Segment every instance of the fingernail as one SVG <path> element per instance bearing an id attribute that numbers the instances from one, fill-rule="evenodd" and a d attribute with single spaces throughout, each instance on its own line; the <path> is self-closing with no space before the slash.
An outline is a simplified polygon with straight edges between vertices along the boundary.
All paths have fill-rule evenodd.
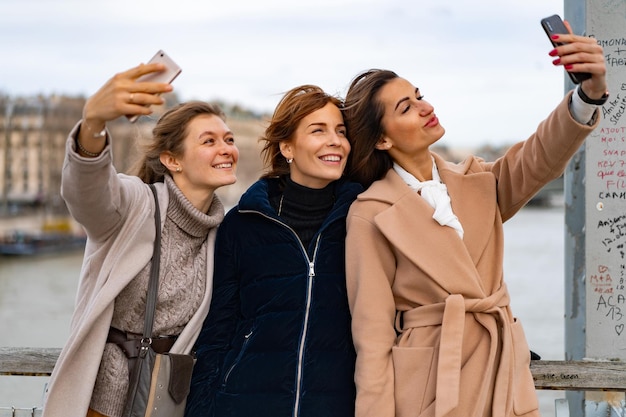
<path id="1" fill-rule="evenodd" d="M 553 40 L 557 40 L 559 39 L 559 35 L 557 34 L 555 34 L 551 36 L 552 41 Z"/>
<path id="2" fill-rule="evenodd" d="M 558 58 L 552 61 L 553 65 L 559 65 L 561 61 L 560 58 Z"/>
<path id="3" fill-rule="evenodd" d="M 558 50 L 554 49 L 548 53 L 550 54 L 548 55 L 552 56 L 556 56 L 557 55 L 557 51 Z"/>
<path id="4" fill-rule="evenodd" d="M 569 64 L 567 65 L 566 65 L 563 67 L 567 70 L 571 70 L 573 67 L 573 65 Z"/>

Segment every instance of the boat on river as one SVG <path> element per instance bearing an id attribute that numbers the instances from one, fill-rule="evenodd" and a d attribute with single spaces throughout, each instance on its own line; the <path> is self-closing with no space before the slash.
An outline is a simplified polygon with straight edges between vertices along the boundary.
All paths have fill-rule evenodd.
<path id="1" fill-rule="evenodd" d="M 0 237 L 0 255 L 15 256 L 28 256 L 55 253 L 85 248 L 86 236 L 77 235 L 70 233 L 52 232 L 35 233 L 17 230 Z"/>
<path id="2" fill-rule="evenodd" d="M 86 238 L 85 234 L 77 230 L 72 225 L 71 219 L 67 217 L 54 218 L 49 216 L 39 227 L 32 228 L 18 227 L 6 231 L 0 235 L 0 256 L 27 256 L 48 254 L 83 249 L 86 242 Z"/>

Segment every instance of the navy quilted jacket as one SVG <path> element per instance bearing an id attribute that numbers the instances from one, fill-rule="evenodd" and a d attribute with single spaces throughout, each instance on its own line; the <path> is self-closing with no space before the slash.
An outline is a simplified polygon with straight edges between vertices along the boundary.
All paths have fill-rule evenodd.
<path id="1" fill-rule="evenodd" d="M 337 185 L 335 203 L 321 228 L 311 242 L 311 259 L 295 232 L 280 220 L 269 203 L 268 190 L 270 180 L 262 179 L 251 186 L 241 198 L 238 206 L 229 211 L 219 229 L 216 244 L 213 300 L 196 346 L 197 360 L 187 404 L 187 417 L 353 417 L 355 396 L 354 375 L 355 354 L 350 331 L 350 314 L 346 295 L 344 254 L 345 220 L 350 204 L 362 190 L 359 185 L 341 180 Z"/>

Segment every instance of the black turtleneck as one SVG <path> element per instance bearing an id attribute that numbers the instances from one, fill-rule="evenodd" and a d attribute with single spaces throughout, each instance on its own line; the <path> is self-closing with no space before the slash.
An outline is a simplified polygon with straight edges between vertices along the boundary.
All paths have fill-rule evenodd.
<path id="1" fill-rule="evenodd" d="M 296 184 L 288 176 L 284 182 L 284 187 L 281 193 L 270 196 L 270 201 L 281 219 L 294 230 L 308 252 L 310 242 L 321 226 L 333 206 L 335 199 L 335 181 L 324 188 L 320 189 L 315 189 Z"/>

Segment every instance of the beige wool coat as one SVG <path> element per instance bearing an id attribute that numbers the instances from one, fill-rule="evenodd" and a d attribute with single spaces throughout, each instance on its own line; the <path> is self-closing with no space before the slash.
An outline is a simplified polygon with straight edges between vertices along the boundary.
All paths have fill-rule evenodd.
<path id="1" fill-rule="evenodd" d="M 403 182 L 393 169 L 358 197 L 351 207 L 347 220 L 346 260 L 348 293 L 353 322 L 353 337 L 357 352 L 356 374 L 357 394 L 356 417 L 403 417 L 430 416 L 478 417 L 539 416 L 538 405 L 532 377 L 529 369 L 530 355 L 522 326 L 510 311 L 508 291 L 503 280 L 503 222 L 512 217 L 546 183 L 558 177 L 594 126 L 580 124 L 571 117 L 568 107 L 570 92 L 563 101 L 526 141 L 516 144 L 499 160 L 489 163 L 472 156 L 460 164 L 452 164 L 433 154 L 442 180 L 447 186 L 453 210 L 465 230 L 462 240 L 453 228 L 439 225 L 432 217 L 433 209 Z"/>
<path id="2" fill-rule="evenodd" d="M 77 292 L 75 309 L 72 318 L 69 337 L 57 361 L 49 382 L 44 401 L 43 417 L 84 417 L 87 413 L 113 314 L 115 298 L 151 259 L 156 232 L 154 221 L 155 203 L 153 195 L 148 186 L 137 177 L 117 174 L 112 164 L 111 143 L 97 158 L 85 158 L 78 155 L 75 150 L 76 124 L 66 143 L 66 152 L 62 177 L 62 194 L 73 216 L 84 226 L 88 236 Z M 213 253 L 217 227 L 209 232 L 207 250 L 207 279 L 205 295 L 199 308 L 188 323 L 171 349 L 172 353 L 190 353 L 209 309 L 212 291 Z M 161 214 L 161 228 L 165 220 L 169 199 L 165 183 L 156 183 L 156 187 Z"/>

